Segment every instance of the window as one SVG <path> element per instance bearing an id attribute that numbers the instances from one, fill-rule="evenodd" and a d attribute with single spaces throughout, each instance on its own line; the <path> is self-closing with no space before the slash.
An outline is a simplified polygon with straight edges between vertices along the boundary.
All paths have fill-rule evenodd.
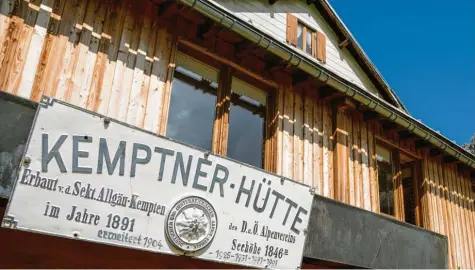
<path id="1" fill-rule="evenodd" d="M 179 54 L 177 56 L 177 68 L 175 69 L 170 100 L 170 105 L 167 124 L 167 137 L 194 145 L 207 150 L 211 150 L 213 124 L 215 111 L 214 108 L 216 102 L 217 90 L 217 71 L 195 60 Z"/>
<path id="2" fill-rule="evenodd" d="M 262 91 L 251 86 L 237 79 L 233 79 L 232 87 L 231 102 L 229 121 L 229 133 L 227 153 L 229 157 L 260 168 L 262 167 L 263 155 L 265 109 L 266 99 L 266 94 Z"/>
<path id="3" fill-rule="evenodd" d="M 166 136 L 207 150 L 211 150 L 221 155 L 225 155 L 233 159 L 258 167 L 263 167 L 266 110 L 267 92 L 253 86 L 242 80 L 232 76 L 232 72 L 229 68 L 217 69 L 195 59 L 178 52 L 176 59 L 176 67 L 172 84 Z"/>
<path id="4" fill-rule="evenodd" d="M 290 44 L 298 48 L 304 52 L 316 58 L 324 63 L 326 62 L 326 38 L 324 34 L 320 32 L 313 29 L 307 25 L 303 23 L 292 14 L 288 13 L 287 16 L 287 30 L 286 34 L 287 40 Z"/>
<path id="5" fill-rule="evenodd" d="M 388 150 L 378 145 L 376 147 L 377 166 L 378 174 L 379 194 L 380 212 L 385 214 L 395 216 L 394 197 L 393 166 L 392 161 L 391 152 Z"/>
<path id="6" fill-rule="evenodd" d="M 303 24 L 299 22 L 298 21 L 297 30 L 297 47 L 303 51 L 310 55 L 314 55 L 313 44 L 315 44 L 315 41 L 311 41 L 316 37 L 315 31 L 309 28 Z"/>

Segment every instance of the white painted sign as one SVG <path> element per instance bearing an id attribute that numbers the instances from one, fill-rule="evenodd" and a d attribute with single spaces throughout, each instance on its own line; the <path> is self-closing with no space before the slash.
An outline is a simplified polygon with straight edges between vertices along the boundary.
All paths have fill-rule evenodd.
<path id="1" fill-rule="evenodd" d="M 234 161 L 143 131 L 53 99 L 43 98 L 39 107 L 15 186 L 2 226 L 6 227 L 168 254 L 181 254 L 202 259 L 256 267 L 281 268 L 295 268 L 300 267 L 313 195 L 309 187 Z"/>

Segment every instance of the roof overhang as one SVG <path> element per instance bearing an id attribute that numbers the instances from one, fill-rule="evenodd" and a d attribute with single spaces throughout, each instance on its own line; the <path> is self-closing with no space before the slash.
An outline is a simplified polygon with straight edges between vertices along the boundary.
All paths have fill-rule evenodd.
<path id="1" fill-rule="evenodd" d="M 301 52 L 290 47 L 286 44 L 270 36 L 234 15 L 230 12 L 207 0 L 175 0 L 201 14 L 222 26 L 222 27 L 239 35 L 251 42 L 257 47 L 261 48 L 270 53 L 283 60 L 286 64 L 304 72 L 313 78 L 325 84 L 358 102 L 361 105 L 375 112 L 388 121 L 395 123 L 422 140 L 428 144 L 439 149 L 443 152 L 469 167 L 475 169 L 475 156 L 466 151 L 456 144 L 411 116 L 405 111 L 384 99 L 374 95 L 344 79 L 332 73 L 315 60 L 308 57 Z"/>
<path id="2" fill-rule="evenodd" d="M 335 33 L 339 39 L 339 46 L 341 49 L 346 48 L 353 57 L 368 76 L 371 81 L 382 93 L 384 98 L 396 107 L 405 112 L 408 113 L 407 109 L 402 102 L 388 84 L 372 62 L 346 26 L 328 2 L 327 0 L 306 0 L 308 4 L 313 4 Z M 275 3 L 279 0 L 269 0 L 270 5 Z"/>

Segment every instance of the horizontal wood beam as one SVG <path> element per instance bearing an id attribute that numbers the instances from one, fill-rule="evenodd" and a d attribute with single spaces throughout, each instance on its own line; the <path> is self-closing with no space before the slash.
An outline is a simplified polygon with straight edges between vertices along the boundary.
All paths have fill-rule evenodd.
<path id="1" fill-rule="evenodd" d="M 230 66 L 234 69 L 259 81 L 266 84 L 271 87 L 276 88 L 278 87 L 278 84 L 274 81 L 272 81 L 261 76 L 255 73 L 250 71 L 234 62 L 219 56 L 198 45 L 197 45 L 190 41 L 183 39 L 179 39 L 179 43 L 185 46 L 186 47 L 204 54 L 207 56 L 212 58 L 217 61 Z"/>
<path id="2" fill-rule="evenodd" d="M 421 160 L 422 160 L 422 158 L 421 156 L 402 147 L 384 138 L 379 135 L 375 135 L 375 138 L 381 143 L 391 148 L 399 150 L 402 153 L 414 159 Z"/>
<path id="3" fill-rule="evenodd" d="M 346 47 L 350 44 L 350 40 L 347 38 L 341 42 L 338 46 L 340 47 L 338 48 L 344 48 Z"/>
<path id="4" fill-rule="evenodd" d="M 338 110 L 344 110 L 351 111 L 356 110 L 356 102 L 347 97 L 343 97 L 335 100 L 335 105 Z"/>

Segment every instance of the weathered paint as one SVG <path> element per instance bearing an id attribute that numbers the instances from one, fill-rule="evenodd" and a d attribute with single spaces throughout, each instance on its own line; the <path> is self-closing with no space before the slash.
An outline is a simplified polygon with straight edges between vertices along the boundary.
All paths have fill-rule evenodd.
<path id="1" fill-rule="evenodd" d="M 0 27 L 0 89 L 36 101 L 43 95 L 51 96 L 88 109 L 113 117 L 130 124 L 158 132 L 162 92 L 165 86 L 166 75 L 170 54 L 170 37 L 165 30 L 161 29 L 156 7 L 146 0 L 137 4 L 133 1 L 65 0 L 38 0 L 30 2 L 20 1 L 19 6 L 13 9 L 5 0 L 1 2 Z"/>
<path id="2" fill-rule="evenodd" d="M 45 94 L 118 119 L 156 133 L 165 134 L 167 102 L 170 92 L 170 75 L 173 70 L 173 61 L 176 45 L 157 14 L 156 8 L 147 1 L 142 2 L 107 0 L 50 0 L 20 1 L 14 6 L 13 1 L 1 0 L 0 5 L 0 89 L 36 101 Z M 379 212 L 379 193 L 375 155 L 377 135 L 421 158 L 421 195 L 422 218 L 424 228 L 447 235 L 449 242 L 449 267 L 475 267 L 475 208 L 469 175 L 453 165 L 447 164 L 415 149 L 414 141 L 401 141 L 395 136 L 386 133 L 379 123 L 368 123 L 358 112 L 341 113 L 333 109 L 330 102 L 318 99 L 313 93 L 319 90 L 303 91 L 293 88 L 291 83 L 279 83 L 276 92 L 276 122 L 275 172 L 313 186 L 317 194 L 343 201 L 349 204 L 375 212 Z M 274 6 L 266 7 L 263 1 L 252 0 L 249 5 L 269 8 L 275 12 L 275 20 L 282 20 L 284 7 L 292 8 L 298 17 L 327 35 L 327 66 L 343 77 L 352 78 L 358 84 L 372 90 L 347 52 L 343 50 L 340 65 L 335 65 L 335 55 L 340 52 L 336 45 L 336 38 L 316 10 L 308 8 L 304 2 L 279 1 Z M 266 27 L 274 27 L 280 23 L 270 24 L 268 19 L 257 24 L 262 17 L 271 18 L 269 13 L 242 12 L 237 15 L 252 18 L 256 27 L 263 27 L 262 23 L 266 21 Z M 340 143 L 343 151 L 335 152 L 339 148 L 334 132 L 339 124 L 349 137 Z M 235 1 L 220 2 L 237 6 Z"/>

